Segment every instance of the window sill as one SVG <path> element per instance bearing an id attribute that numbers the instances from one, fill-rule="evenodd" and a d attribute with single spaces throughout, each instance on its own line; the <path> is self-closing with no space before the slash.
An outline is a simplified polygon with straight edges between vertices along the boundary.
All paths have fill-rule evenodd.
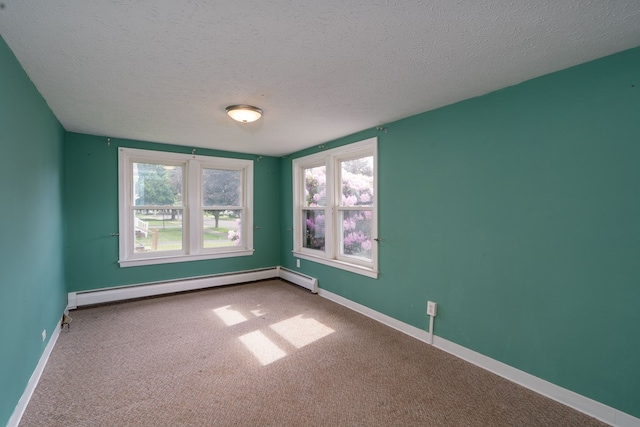
<path id="1" fill-rule="evenodd" d="M 119 260 L 118 262 L 121 268 L 126 267 L 130 267 L 161 264 L 185 262 L 234 257 L 247 256 L 252 256 L 255 250 L 252 249 L 248 250 L 244 250 L 201 254 L 195 255 L 178 255 L 161 257 L 139 258 L 135 258 L 124 260 Z"/>
<path id="2" fill-rule="evenodd" d="M 295 251 L 292 251 L 293 255 L 298 258 L 318 263 L 365 276 L 376 279 L 378 278 L 378 271 L 371 268 L 332 259 L 319 257 Z"/>

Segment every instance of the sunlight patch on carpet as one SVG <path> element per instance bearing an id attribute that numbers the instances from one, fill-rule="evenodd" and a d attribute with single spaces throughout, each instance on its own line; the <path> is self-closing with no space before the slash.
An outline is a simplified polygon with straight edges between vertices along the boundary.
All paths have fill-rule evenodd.
<path id="1" fill-rule="evenodd" d="M 255 331 L 239 337 L 240 340 L 247 348 L 260 362 L 264 366 L 284 357 L 288 354 L 275 344 L 265 335 L 259 331 Z"/>
<path id="2" fill-rule="evenodd" d="M 265 313 L 262 309 L 254 309 L 256 310 L 251 310 L 251 312 L 254 316 L 259 317 L 266 315 L 266 311 Z"/>
<path id="3" fill-rule="evenodd" d="M 336 331 L 313 318 L 303 318 L 301 314 L 289 319 L 276 323 L 269 327 L 298 349 L 314 342 Z"/>
<path id="4" fill-rule="evenodd" d="M 238 311 L 231 309 L 231 305 L 218 308 L 212 310 L 227 326 L 232 326 L 243 322 L 248 319 Z"/>

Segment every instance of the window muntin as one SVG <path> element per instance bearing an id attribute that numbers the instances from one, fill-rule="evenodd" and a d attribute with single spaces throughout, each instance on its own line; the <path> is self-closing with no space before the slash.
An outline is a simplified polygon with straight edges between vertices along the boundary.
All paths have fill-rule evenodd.
<path id="1" fill-rule="evenodd" d="M 253 162 L 249 160 L 233 159 L 121 148 L 119 154 L 120 228 L 120 266 L 130 266 L 251 255 L 253 251 L 252 244 L 252 210 Z"/>
<path id="2" fill-rule="evenodd" d="M 296 159 L 293 163 L 294 191 L 294 254 L 299 257 L 345 269 L 377 278 L 377 246 L 376 171 L 376 138 Z"/>

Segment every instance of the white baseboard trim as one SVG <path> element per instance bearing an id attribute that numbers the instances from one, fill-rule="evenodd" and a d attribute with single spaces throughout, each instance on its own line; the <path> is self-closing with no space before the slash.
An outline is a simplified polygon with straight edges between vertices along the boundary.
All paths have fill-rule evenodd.
<path id="1" fill-rule="evenodd" d="M 68 308 L 73 309 L 83 306 L 160 295 L 243 283 L 279 277 L 277 267 L 239 272 L 169 281 L 108 288 L 79 292 L 68 292 Z"/>
<path id="2" fill-rule="evenodd" d="M 531 390 L 613 426 L 624 427 L 640 427 L 640 419 L 564 388 L 539 378 L 440 337 L 433 336 L 433 345 L 442 350 Z M 405 323 L 338 295 L 320 288 L 318 292 L 320 296 L 351 309 L 428 344 L 428 332 Z"/>
<path id="3" fill-rule="evenodd" d="M 43 353 L 40 358 L 38 363 L 30 378 L 24 391 L 7 423 L 7 427 L 16 427 L 18 426 L 37 385 L 59 336 L 61 330 L 60 326 L 62 319 L 62 317 L 54 329 L 46 346 Z"/>

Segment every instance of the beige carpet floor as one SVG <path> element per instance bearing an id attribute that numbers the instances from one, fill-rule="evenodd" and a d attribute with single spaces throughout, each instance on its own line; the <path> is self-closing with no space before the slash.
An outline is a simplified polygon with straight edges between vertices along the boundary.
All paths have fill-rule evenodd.
<path id="1" fill-rule="evenodd" d="M 70 331 L 62 331 L 20 426 L 434 426 L 604 426 L 601 422 L 548 399 L 305 290 L 278 280 L 273 280 L 74 310 Z"/>

